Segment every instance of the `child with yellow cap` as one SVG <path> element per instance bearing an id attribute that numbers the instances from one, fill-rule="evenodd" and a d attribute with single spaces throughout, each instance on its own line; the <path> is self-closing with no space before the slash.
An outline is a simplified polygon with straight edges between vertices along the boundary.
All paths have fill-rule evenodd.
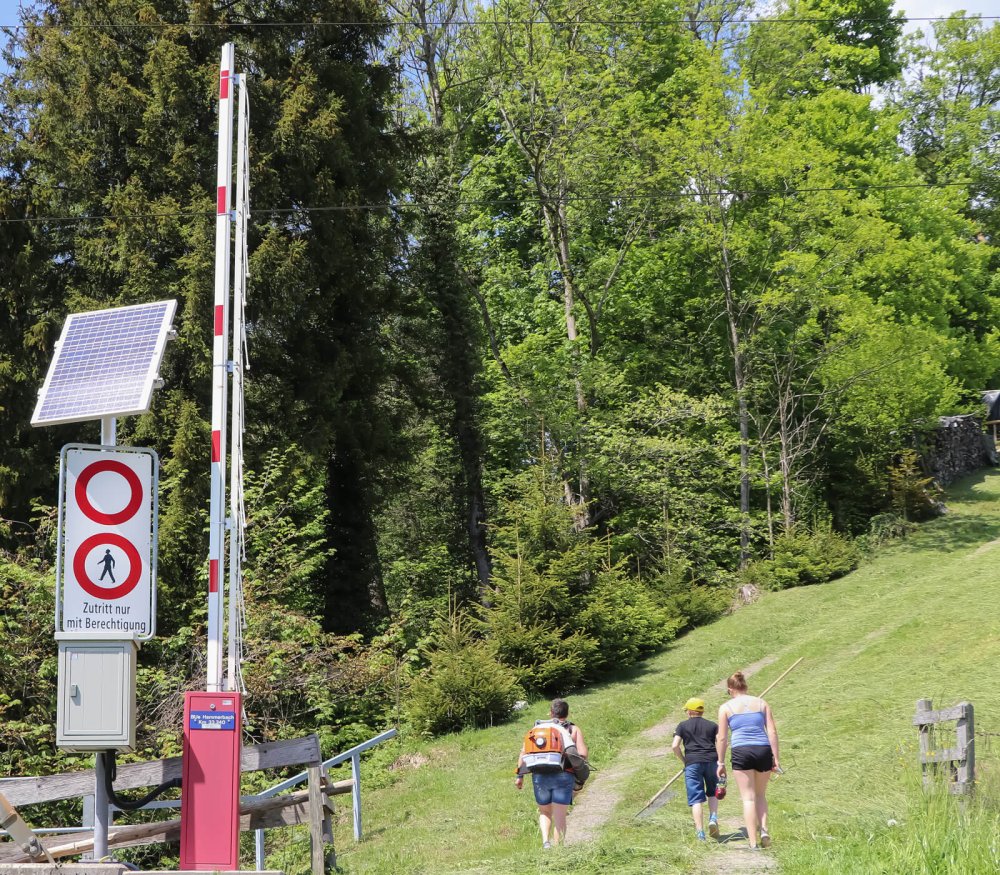
<path id="1" fill-rule="evenodd" d="M 706 840 L 703 805 L 708 800 L 709 812 L 708 832 L 712 837 L 718 839 L 719 829 L 717 813 L 718 801 L 716 795 L 717 781 L 717 763 L 716 740 L 719 725 L 703 716 L 706 703 L 698 698 L 691 698 L 683 705 L 688 717 L 677 726 L 672 743 L 672 751 L 684 764 L 684 774 L 688 804 L 691 809 L 698 840 Z"/>

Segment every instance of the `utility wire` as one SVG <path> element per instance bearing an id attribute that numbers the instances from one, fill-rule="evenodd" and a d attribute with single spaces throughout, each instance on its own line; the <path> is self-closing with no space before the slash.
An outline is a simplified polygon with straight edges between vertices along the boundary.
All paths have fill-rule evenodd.
<path id="1" fill-rule="evenodd" d="M 713 18 L 690 19 L 682 18 L 659 20 L 633 19 L 582 19 L 578 20 L 532 19 L 513 19 L 503 18 L 421 22 L 413 20 L 360 21 L 348 20 L 279 22 L 275 21 L 227 22 L 181 22 L 39 23 L 0 25 L 0 29 L 14 31 L 31 29 L 40 30 L 149 30 L 173 28 L 216 29 L 357 27 L 434 27 L 488 28 L 501 25 L 546 26 L 607 26 L 664 27 L 702 25 L 738 26 L 760 24 L 792 25 L 799 24 L 846 24 L 880 22 L 887 20 L 882 17 L 849 18 L 843 17 L 807 17 L 802 18 L 717 19 Z M 967 21 L 1000 20 L 1000 16 L 965 15 L 963 16 L 891 17 L 888 21 L 895 23 L 935 22 L 952 20 Z"/>
<path id="2" fill-rule="evenodd" d="M 726 189 L 678 192 L 612 193 L 570 196 L 552 200 L 561 203 L 592 202 L 613 202 L 700 199 L 708 196 L 719 197 L 775 195 L 783 196 L 814 193 L 833 192 L 904 190 L 959 187 L 975 184 L 971 180 L 950 182 L 882 184 L 771 189 Z M 15 224 L 72 223 L 112 221 L 134 221 L 156 219 L 213 217 L 217 214 L 209 209 L 160 213 L 25 217 L 0 217 L 0 224 Z M 251 210 L 249 214 L 258 216 L 288 215 L 293 216 L 314 213 L 421 209 L 425 210 L 434 209 L 435 205 L 414 201 L 395 201 L 379 203 L 309 206 Z M 500 198 L 491 200 L 457 201 L 452 207 L 483 207 L 516 206 L 526 202 L 539 202 L 537 195 L 527 195 L 523 198 Z"/>

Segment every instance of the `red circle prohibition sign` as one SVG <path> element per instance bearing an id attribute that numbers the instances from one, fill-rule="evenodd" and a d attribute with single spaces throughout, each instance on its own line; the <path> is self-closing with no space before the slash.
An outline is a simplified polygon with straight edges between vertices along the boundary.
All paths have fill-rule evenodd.
<path id="1" fill-rule="evenodd" d="M 124 537 L 115 533 L 99 533 L 84 540 L 77 549 L 73 559 L 73 568 L 76 580 L 84 591 L 96 598 L 104 600 L 113 600 L 123 597 L 132 591 L 139 581 L 142 571 L 142 560 L 136 547 Z M 120 585 L 110 588 L 102 587 L 91 579 L 86 568 L 86 557 L 94 547 L 103 544 L 109 544 L 117 547 L 124 551 L 130 563 L 129 576 Z"/>
<path id="2" fill-rule="evenodd" d="M 89 465 L 82 471 L 76 482 L 75 497 L 78 506 L 85 516 L 95 522 L 106 525 L 118 525 L 130 519 L 138 510 L 143 500 L 143 490 L 141 482 L 137 474 L 120 460 L 100 460 Z M 92 478 L 98 474 L 107 471 L 117 473 L 125 479 L 130 489 L 130 500 L 124 509 L 116 513 L 104 513 L 93 506 L 87 494 L 87 488 Z"/>

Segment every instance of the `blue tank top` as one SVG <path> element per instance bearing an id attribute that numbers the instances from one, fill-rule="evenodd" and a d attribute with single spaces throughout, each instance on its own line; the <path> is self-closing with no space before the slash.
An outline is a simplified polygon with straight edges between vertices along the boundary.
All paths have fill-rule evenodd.
<path id="1" fill-rule="evenodd" d="M 766 732 L 766 722 L 764 712 L 747 712 L 729 715 L 728 722 L 732 732 L 731 744 L 732 748 L 747 746 L 769 746 L 770 742 Z"/>

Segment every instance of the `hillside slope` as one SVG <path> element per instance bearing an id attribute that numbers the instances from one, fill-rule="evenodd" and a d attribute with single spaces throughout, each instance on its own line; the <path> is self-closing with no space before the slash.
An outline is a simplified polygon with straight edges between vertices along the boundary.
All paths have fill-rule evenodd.
<path id="1" fill-rule="evenodd" d="M 977 731 L 1000 733 L 1000 698 L 993 670 L 1000 660 L 1000 617 L 995 606 L 1000 583 L 1000 473 L 984 472 L 951 489 L 948 515 L 925 525 L 907 540 L 885 550 L 850 576 L 829 584 L 765 595 L 758 603 L 684 637 L 665 652 L 611 682 L 570 694 L 571 717 L 584 728 L 597 774 L 570 816 L 570 838 L 587 839 L 542 855 L 530 790 L 517 794 L 510 779 L 523 728 L 547 709 L 536 702 L 521 719 L 500 727 L 424 742 L 406 739 L 382 758 L 400 758 L 391 785 L 364 791 L 365 841 L 356 845 L 350 835 L 348 811 L 341 808 L 337 836 L 338 861 L 346 873 L 678 872 L 733 869 L 739 853 L 729 847 L 695 844 L 682 791 L 649 818 L 633 817 L 679 766 L 667 752 L 680 705 L 690 694 L 704 695 L 711 713 L 724 700 L 720 682 L 738 667 L 755 669 L 750 691 L 763 689 L 800 656 L 805 660 L 768 696 L 778 720 L 785 773 L 771 788 L 773 848 L 769 855 L 783 872 L 872 871 L 872 863 L 851 862 L 852 841 L 877 846 L 885 832 L 906 827 L 920 801 L 916 732 L 911 724 L 916 699 L 931 698 L 941 708 L 965 699 L 975 704 Z M 984 789 L 990 786 L 998 758 L 983 735 L 976 753 Z M 942 868 L 930 862 L 926 871 L 974 871 L 972 864 L 945 860 Z M 723 804 L 723 817 L 739 818 L 736 787 Z"/>

